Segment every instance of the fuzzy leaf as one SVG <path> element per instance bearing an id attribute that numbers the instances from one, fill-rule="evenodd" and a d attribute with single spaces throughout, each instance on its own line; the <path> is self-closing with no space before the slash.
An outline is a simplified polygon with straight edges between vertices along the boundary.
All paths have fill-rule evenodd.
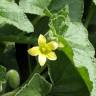
<path id="1" fill-rule="evenodd" d="M 17 4 L 13 2 L 9 2 L 4 0 L 4 1 L 1 0 L 0 3 L 0 27 L 4 26 L 5 24 L 9 24 L 14 26 L 18 28 L 23 31 L 26 31 L 28 33 L 35 31 L 34 30 L 32 25 L 26 16 L 23 11 Z"/>
<path id="2" fill-rule="evenodd" d="M 96 6 L 96 0 L 93 0 L 93 1 Z"/>
<path id="3" fill-rule="evenodd" d="M 47 96 L 51 88 L 50 82 L 49 84 L 43 77 L 42 78 L 39 74 L 35 74 L 28 83 L 24 85 L 25 86 L 21 88 L 16 94 L 16 96 Z"/>
<path id="4" fill-rule="evenodd" d="M 53 16 L 50 21 L 50 29 L 52 30 L 48 32 L 52 34 L 49 36 L 54 36 L 50 38 L 54 38 L 53 37 L 60 42 L 62 42 L 62 45 L 63 43 L 65 47 L 61 50 L 65 52 L 63 53 L 66 53 L 66 57 L 67 55 L 68 57 L 75 66 L 83 79 L 85 83 L 88 88 L 89 92 L 90 92 L 91 96 L 95 96 L 93 95 L 96 90 L 96 79 L 95 81 L 96 77 L 95 72 L 96 70 L 94 66 L 94 54 L 95 54 L 93 46 L 91 44 L 88 39 L 88 33 L 87 31 L 81 22 L 71 22 L 70 20 L 70 16 L 65 11 L 65 9 L 63 13 L 63 11 L 58 11 L 60 12 L 54 15 Z M 70 47 L 70 51 L 72 49 L 73 52 L 73 56 L 68 54 L 72 54 L 72 52 L 70 53 L 69 53 L 65 51 L 69 51 L 64 49 L 68 49 L 65 43 L 65 40 L 71 48 Z"/>
<path id="5" fill-rule="evenodd" d="M 77 21 L 81 21 L 83 10 L 83 0 L 52 0 L 51 4 L 50 4 L 49 8 L 51 12 L 55 13 L 63 9 L 65 7 L 63 6 L 68 6 L 69 8 L 69 14 L 71 21 L 74 21 L 72 22 Z"/>
<path id="6" fill-rule="evenodd" d="M 81 78 L 79 73 L 74 66 L 70 60 L 62 51 L 58 51 L 57 54 L 58 58 L 57 61 L 53 61 L 52 63 L 52 61 L 48 62 L 49 73 L 50 71 L 49 75 L 51 78 L 53 85 L 53 89 L 51 93 L 49 93 L 53 95 L 51 96 L 56 96 L 54 95 L 59 96 L 88 96 L 89 93 L 87 88 L 85 84 L 84 83 L 83 79 Z M 59 70 L 56 70 L 57 69 Z"/>
<path id="7" fill-rule="evenodd" d="M 52 0 L 20 0 L 20 3 L 19 4 L 22 9 L 24 9 L 25 14 L 26 13 L 30 13 L 33 14 L 42 15 L 40 16 L 44 15 L 44 11 L 43 13 L 44 9 L 46 9 L 47 8 L 51 1 Z"/>

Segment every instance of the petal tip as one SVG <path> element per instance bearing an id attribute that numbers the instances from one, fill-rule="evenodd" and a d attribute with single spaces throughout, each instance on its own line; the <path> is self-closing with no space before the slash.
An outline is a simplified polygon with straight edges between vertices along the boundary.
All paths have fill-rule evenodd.
<path id="1" fill-rule="evenodd" d="M 38 60 L 39 58 L 38 62 L 39 61 L 40 66 L 44 66 L 46 62 L 46 56 L 42 54 L 39 54 Z"/>

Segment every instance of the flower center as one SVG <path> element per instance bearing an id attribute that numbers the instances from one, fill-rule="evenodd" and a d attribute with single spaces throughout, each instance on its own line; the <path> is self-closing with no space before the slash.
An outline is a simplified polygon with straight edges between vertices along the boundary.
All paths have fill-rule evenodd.
<path id="1" fill-rule="evenodd" d="M 46 54 L 48 50 L 46 50 L 48 49 L 44 46 L 40 48 L 40 51 L 44 54 Z"/>
<path id="2" fill-rule="evenodd" d="M 42 53 L 46 53 L 47 51 L 48 50 L 44 47 L 42 47 L 41 50 Z"/>
<path id="3" fill-rule="evenodd" d="M 44 54 L 48 54 L 51 50 L 49 49 L 47 45 L 40 47 L 40 51 Z"/>

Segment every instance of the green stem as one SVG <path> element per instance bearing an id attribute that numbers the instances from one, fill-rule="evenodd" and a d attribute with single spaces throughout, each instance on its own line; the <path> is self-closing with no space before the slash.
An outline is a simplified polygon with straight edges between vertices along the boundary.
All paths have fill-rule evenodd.
<path id="1" fill-rule="evenodd" d="M 9 92 L 3 95 L 1 96 L 14 96 L 14 92 Z"/>
<path id="2" fill-rule="evenodd" d="M 94 15 L 95 6 L 94 6 L 93 2 L 91 2 L 91 6 L 90 4 L 88 15 L 85 22 L 85 26 L 87 29 Z"/>
<path id="3" fill-rule="evenodd" d="M 1 96 L 15 96 L 15 95 L 17 91 L 18 90 L 14 90 L 14 91 L 6 93 L 2 95 L 0 95 Z"/>
<path id="4" fill-rule="evenodd" d="M 32 76 L 36 73 L 40 73 L 38 74 L 42 73 L 47 66 L 46 65 L 42 67 L 41 68 L 39 64 L 38 63 L 30 76 L 32 79 Z"/>

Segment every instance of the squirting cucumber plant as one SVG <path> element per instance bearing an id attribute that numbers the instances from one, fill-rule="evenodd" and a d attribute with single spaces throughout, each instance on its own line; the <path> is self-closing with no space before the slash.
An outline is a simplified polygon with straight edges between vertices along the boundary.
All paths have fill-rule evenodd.
<path id="1" fill-rule="evenodd" d="M 0 0 L 0 96 L 96 96 L 96 56 L 95 52 L 96 48 L 96 11 L 96 0 Z"/>

